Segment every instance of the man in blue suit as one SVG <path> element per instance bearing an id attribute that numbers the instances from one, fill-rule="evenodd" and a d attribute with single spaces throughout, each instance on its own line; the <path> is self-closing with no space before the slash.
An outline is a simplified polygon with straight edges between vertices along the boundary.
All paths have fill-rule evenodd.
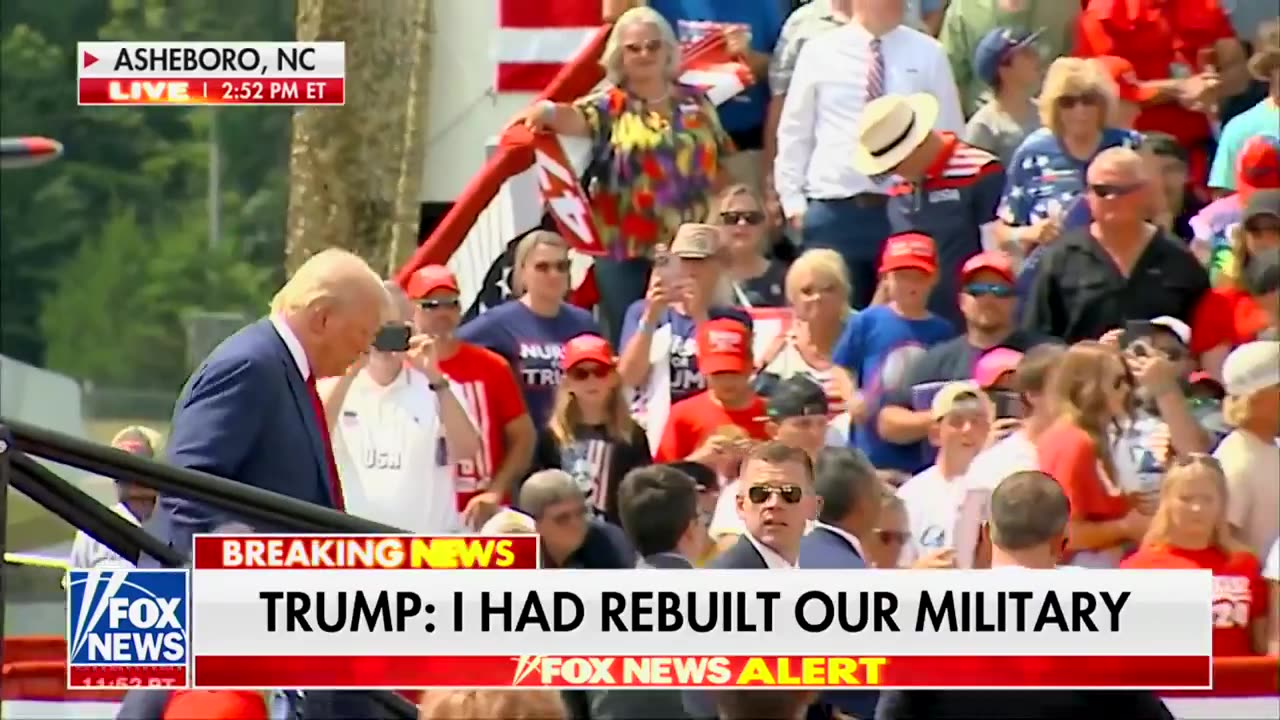
<path id="1" fill-rule="evenodd" d="M 168 462 L 327 507 L 342 510 L 343 500 L 322 407 L 314 386 L 317 378 L 342 374 L 368 350 L 384 313 L 391 307 L 380 278 L 358 256 L 331 248 L 308 259 L 272 300 L 271 315 L 247 326 L 219 345 L 191 376 L 177 401 L 167 448 Z M 179 497 L 162 496 L 148 529 L 186 554 L 191 551 L 192 536 L 237 519 L 205 504 Z"/>

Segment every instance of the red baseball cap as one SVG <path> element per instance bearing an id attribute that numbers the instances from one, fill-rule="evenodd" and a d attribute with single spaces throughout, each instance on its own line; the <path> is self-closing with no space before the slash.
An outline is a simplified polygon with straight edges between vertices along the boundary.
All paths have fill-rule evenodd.
<path id="1" fill-rule="evenodd" d="M 697 358 L 699 371 L 704 375 L 710 375 L 718 373 L 738 373 L 743 374 L 751 372 L 753 365 L 751 342 L 751 331 L 742 322 L 729 318 L 721 318 L 701 323 L 697 328 Z"/>
<path id="2" fill-rule="evenodd" d="M 879 273 L 883 274 L 903 269 L 918 269 L 931 274 L 937 272 L 937 260 L 935 244 L 931 237 L 921 233 L 909 232 L 890 236 L 887 240 L 880 264 Z"/>
<path id="3" fill-rule="evenodd" d="M 1157 91 L 1153 88 L 1143 86 L 1136 74 L 1136 70 L 1130 61 L 1121 57 L 1109 55 L 1105 55 L 1092 58 L 1102 65 L 1104 69 L 1116 85 L 1118 90 L 1118 97 L 1122 100 L 1139 104 L 1147 103 L 1156 97 Z"/>
<path id="4" fill-rule="evenodd" d="M 588 333 L 579 335 L 569 340 L 564 346 L 561 361 L 561 368 L 566 371 L 583 362 L 595 362 L 605 366 L 615 367 L 614 355 L 611 347 L 607 340 L 600 336 Z"/>
<path id="5" fill-rule="evenodd" d="M 1280 188 L 1280 140 L 1269 136 L 1258 135 L 1250 138 L 1243 146 L 1237 161 L 1236 189 L 1245 198 L 1255 190 Z"/>
<path id="6" fill-rule="evenodd" d="M 460 292 L 455 275 L 446 267 L 442 265 L 427 265 L 414 272 L 411 276 L 406 288 L 406 294 L 412 300 L 422 300 L 435 291 L 443 289 L 456 293 Z"/>
<path id="7" fill-rule="evenodd" d="M 1015 273 L 1011 262 L 1006 254 L 998 252 L 984 252 L 973 256 L 964 263 L 961 273 L 961 281 L 966 281 L 973 275 L 981 271 L 990 271 L 998 274 L 1009 283 L 1015 283 Z"/>

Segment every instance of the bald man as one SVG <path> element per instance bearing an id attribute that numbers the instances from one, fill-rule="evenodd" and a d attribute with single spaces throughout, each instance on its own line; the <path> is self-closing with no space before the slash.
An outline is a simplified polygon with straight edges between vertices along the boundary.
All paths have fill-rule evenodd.
<path id="1" fill-rule="evenodd" d="M 172 464 L 208 473 L 329 508 L 343 509 L 342 496 L 322 404 L 314 386 L 318 378 L 341 375 L 368 350 L 391 301 L 379 277 L 357 256 L 334 248 L 317 254 L 305 262 L 272 300 L 270 315 L 246 327 L 221 343 L 191 375 L 176 404 L 166 456 Z M 180 551 L 190 554 L 193 533 L 207 532 L 238 518 L 205 504 L 179 497 L 162 496 L 148 529 Z M 261 532 L 276 528 L 256 527 Z"/>
<path id="2" fill-rule="evenodd" d="M 1118 147 L 1101 151 L 1087 169 L 1086 199 L 1093 219 L 1092 223 L 1065 233 L 1045 251 L 1025 300 L 1023 323 L 1026 329 L 1062 339 L 1069 343 L 1099 338 L 1110 331 L 1123 329 L 1126 323 L 1168 316 L 1190 323 L 1193 310 L 1208 287 L 1208 275 L 1184 243 L 1146 220 L 1155 188 L 1144 157 L 1132 149 Z"/>

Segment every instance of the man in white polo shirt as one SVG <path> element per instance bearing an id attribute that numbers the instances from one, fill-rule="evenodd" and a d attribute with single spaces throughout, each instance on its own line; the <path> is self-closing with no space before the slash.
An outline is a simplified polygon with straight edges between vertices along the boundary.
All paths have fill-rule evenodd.
<path id="1" fill-rule="evenodd" d="M 367 357 L 341 377 L 322 380 L 319 392 L 324 401 L 348 513 L 418 533 L 448 533 L 462 530 L 456 507 L 453 466 L 458 459 L 473 457 L 480 447 L 479 432 L 439 367 L 434 338 L 424 335 L 411 336 L 409 321 L 412 310 L 400 289 L 387 286 L 395 299 L 398 315 L 379 332 Z"/>

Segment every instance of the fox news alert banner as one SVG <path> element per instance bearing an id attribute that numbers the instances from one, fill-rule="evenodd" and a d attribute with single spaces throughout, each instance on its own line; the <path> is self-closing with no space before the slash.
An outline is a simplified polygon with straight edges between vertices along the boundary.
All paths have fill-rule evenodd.
<path id="1" fill-rule="evenodd" d="M 80 105 L 341 105 L 345 103 L 345 51 L 343 42 L 232 43 L 228 42 L 204 43 L 184 42 L 136 43 L 82 42 L 77 45 L 78 97 Z"/>
<path id="2" fill-rule="evenodd" d="M 639 570 L 633 571 L 539 570 L 535 537 L 298 537 L 257 535 L 197 537 L 191 576 L 190 654 L 193 686 L 214 688 L 595 687 L 942 687 L 1209 688 L 1211 683 L 1211 577 L 1207 571 L 841 571 Z"/>

